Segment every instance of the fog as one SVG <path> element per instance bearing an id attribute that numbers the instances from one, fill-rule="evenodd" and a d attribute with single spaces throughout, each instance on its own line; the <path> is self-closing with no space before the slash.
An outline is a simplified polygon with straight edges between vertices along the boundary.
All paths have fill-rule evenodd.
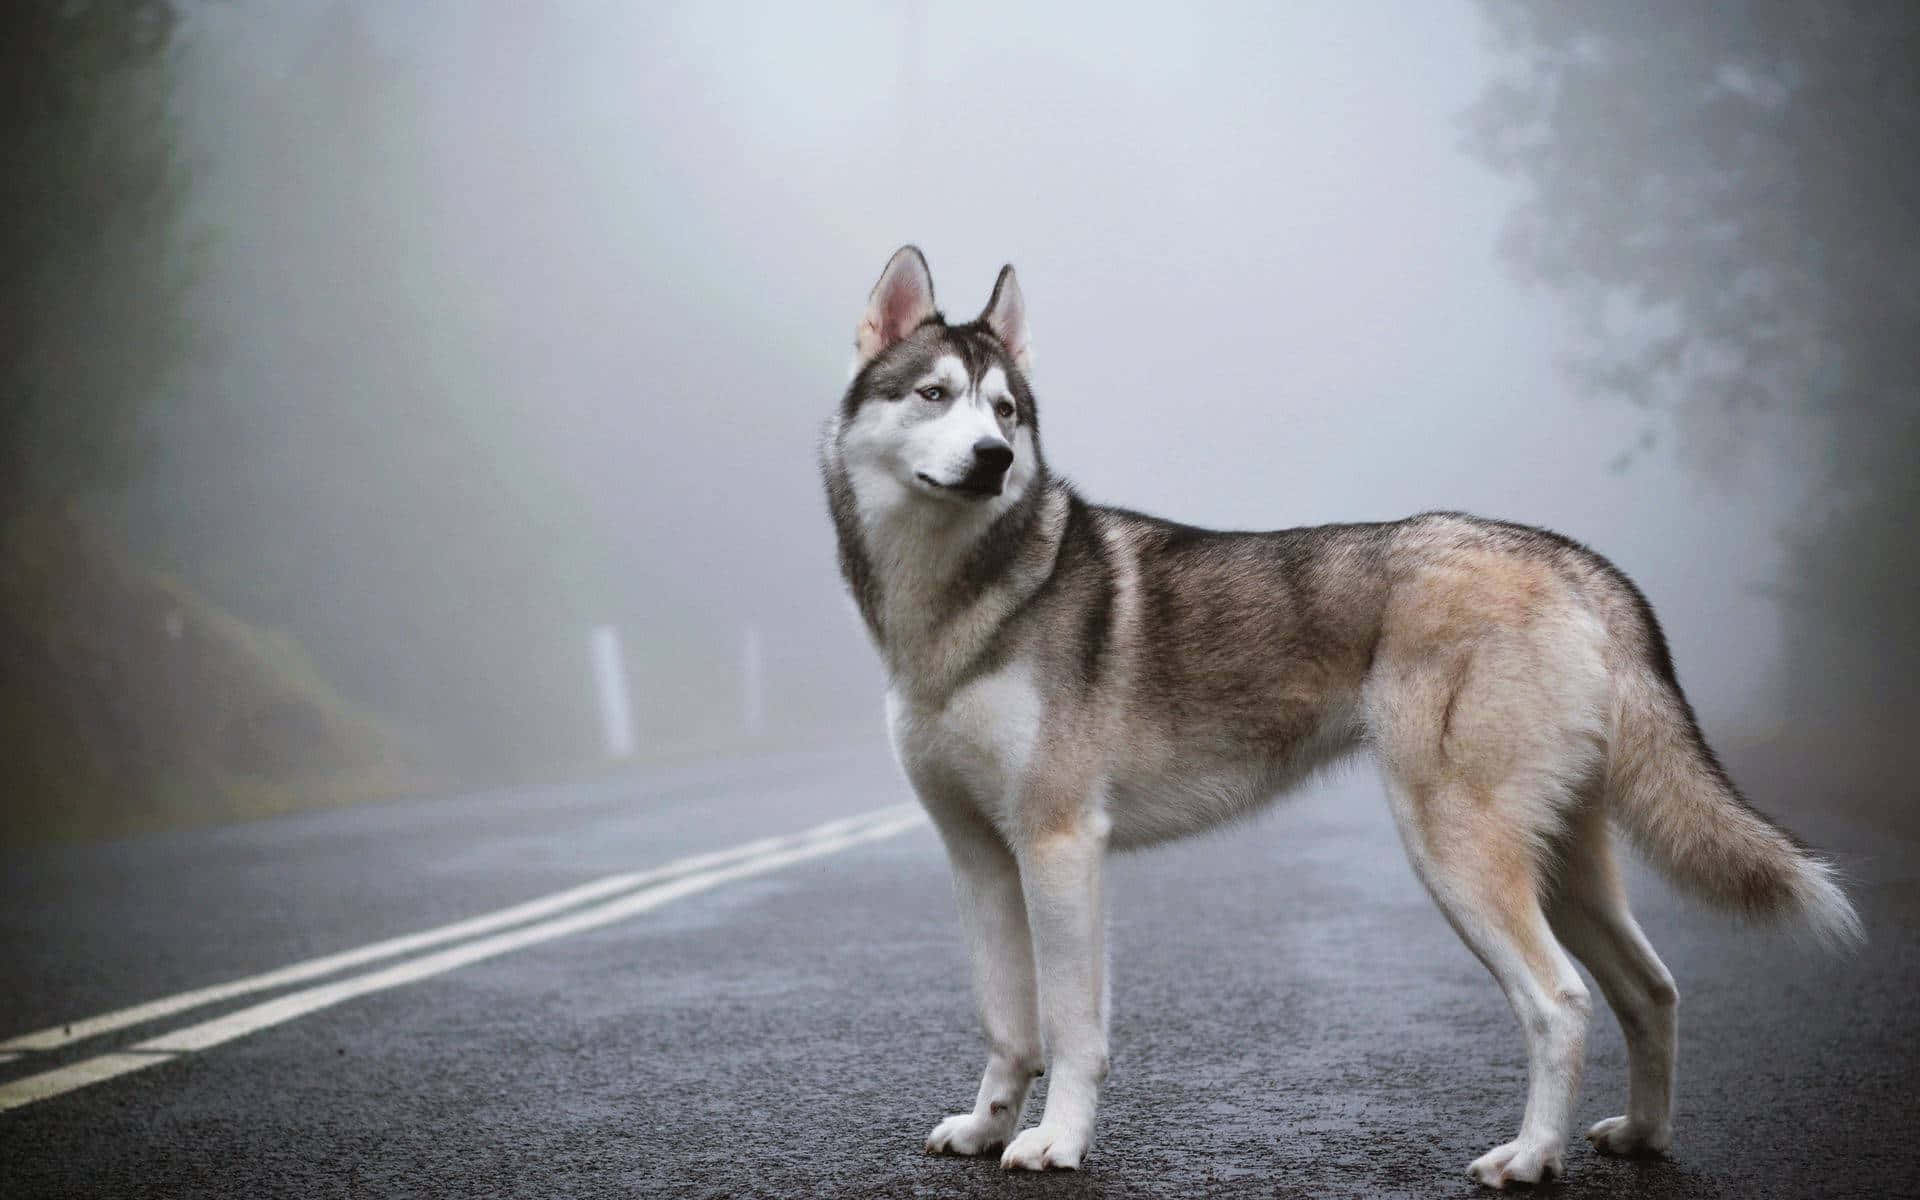
<path id="1" fill-rule="evenodd" d="M 1059 9 L 1014 5 L 489 4 L 320 0 L 299 5 L 182 4 L 162 60 L 175 181 L 158 240 L 175 282 L 146 296 L 181 322 L 129 409 L 139 448 L 111 481 L 74 483 L 63 497 L 140 563 L 284 647 L 379 740 L 403 790 L 562 777 L 604 757 L 587 646 L 595 625 L 622 632 L 640 759 L 880 739 L 882 673 L 842 593 L 815 463 L 817 431 L 845 386 L 855 323 L 875 276 L 898 244 L 922 246 L 949 316 L 977 313 L 1002 262 L 1016 263 L 1031 311 L 1048 459 L 1092 498 L 1206 525 L 1264 528 L 1461 509 L 1555 528 L 1599 548 L 1639 581 L 1665 619 L 1683 680 L 1714 737 L 1765 743 L 1880 700 L 1788 687 L 1793 628 L 1818 616 L 1787 602 L 1810 512 L 1827 511 L 1835 443 L 1792 407 L 1715 408 L 1595 387 L 1577 368 L 1594 335 L 1576 303 L 1514 258 L 1512 225 L 1542 183 L 1474 148 L 1474 109 L 1515 63 L 1479 6 L 1390 3 Z M 33 335 L 113 344 L 113 326 Z M 1895 641 L 1872 656 L 1911 667 L 1911 646 Z"/>

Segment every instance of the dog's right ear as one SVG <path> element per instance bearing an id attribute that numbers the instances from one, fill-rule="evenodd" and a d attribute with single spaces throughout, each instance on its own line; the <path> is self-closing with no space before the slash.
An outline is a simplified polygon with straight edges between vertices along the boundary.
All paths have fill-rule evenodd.
<path id="1" fill-rule="evenodd" d="M 863 365 L 889 346 L 899 341 L 925 320 L 936 315 L 932 280 L 925 259 L 917 247 L 908 244 L 895 252 L 872 291 L 856 335 L 857 364 Z"/>

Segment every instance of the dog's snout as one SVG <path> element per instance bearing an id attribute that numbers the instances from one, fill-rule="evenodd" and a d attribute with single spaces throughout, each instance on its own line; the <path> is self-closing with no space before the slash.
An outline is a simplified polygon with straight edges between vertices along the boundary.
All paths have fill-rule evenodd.
<path id="1" fill-rule="evenodd" d="M 1008 444 L 996 438 L 983 438 L 976 442 L 973 448 L 976 469 L 997 474 L 1004 472 L 1011 466 L 1014 458 L 1014 452 Z"/>

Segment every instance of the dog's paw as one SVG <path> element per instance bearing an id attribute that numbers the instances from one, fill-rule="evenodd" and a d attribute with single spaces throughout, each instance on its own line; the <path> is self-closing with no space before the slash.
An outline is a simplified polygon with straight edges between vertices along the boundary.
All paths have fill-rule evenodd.
<path id="1" fill-rule="evenodd" d="M 1089 1139 L 1086 1133 L 1043 1123 L 1019 1134 L 1007 1148 L 1001 1159 L 1002 1168 L 1012 1170 L 1048 1170 L 1052 1169 L 1077 1170 L 1089 1147 Z"/>
<path id="2" fill-rule="evenodd" d="M 1588 1130 L 1586 1137 L 1600 1153 L 1621 1156 L 1663 1156 L 1671 1150 L 1672 1137 L 1670 1128 L 1653 1128 L 1634 1124 L 1627 1116 L 1615 1116 L 1596 1123 Z"/>
<path id="3" fill-rule="evenodd" d="M 1467 1167 L 1467 1174 L 1482 1185 L 1501 1190 L 1510 1184 L 1535 1184 L 1564 1175 L 1564 1156 L 1561 1147 L 1547 1140 L 1522 1138 L 1494 1148 Z"/>
<path id="4" fill-rule="evenodd" d="M 982 1117 L 970 1112 L 947 1117 L 932 1130 L 924 1143 L 927 1154 L 978 1155 L 1004 1147 L 1012 1133 L 1016 1118 L 1010 1115 Z"/>

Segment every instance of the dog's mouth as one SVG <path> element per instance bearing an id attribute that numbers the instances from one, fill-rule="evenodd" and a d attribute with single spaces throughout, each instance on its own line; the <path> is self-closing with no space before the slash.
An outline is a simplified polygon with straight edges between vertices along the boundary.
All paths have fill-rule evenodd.
<path id="1" fill-rule="evenodd" d="M 973 500 L 981 500 L 999 496 L 1003 491 L 1004 473 L 996 473 L 989 477 L 971 474 L 954 483 L 942 483 L 924 472 L 917 472 L 917 478 L 934 489 L 955 494 Z"/>

